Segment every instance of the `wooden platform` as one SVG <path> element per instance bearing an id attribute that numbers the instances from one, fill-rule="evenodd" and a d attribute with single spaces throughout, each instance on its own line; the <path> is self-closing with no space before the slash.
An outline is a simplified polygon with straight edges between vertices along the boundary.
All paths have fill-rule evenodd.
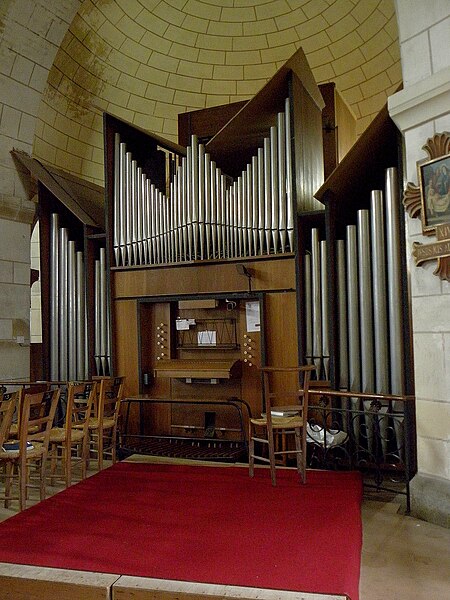
<path id="1" fill-rule="evenodd" d="M 285 591 L 187 582 L 125 576 L 22 565 L 14 565 L 7 563 L 0 563 L 0 600 L 155 600 L 192 600 L 208 598 L 214 600 L 345 600 L 346 596 Z"/>
<path id="2" fill-rule="evenodd" d="M 120 573 L 116 574 L 50 568 L 8 563 L 0 563 L 0 600 L 156 600 L 198 600 L 206 598 L 213 600 L 345 600 L 347 596 L 255 588 L 201 583 L 128 576 Z M 170 463 L 175 461 L 165 458 L 133 455 L 126 462 L 143 462 Z M 204 461 L 180 460 L 176 463 L 198 465 L 211 463 Z M 213 466 L 229 467 L 228 462 Z M 241 467 L 248 468 L 248 464 Z"/>

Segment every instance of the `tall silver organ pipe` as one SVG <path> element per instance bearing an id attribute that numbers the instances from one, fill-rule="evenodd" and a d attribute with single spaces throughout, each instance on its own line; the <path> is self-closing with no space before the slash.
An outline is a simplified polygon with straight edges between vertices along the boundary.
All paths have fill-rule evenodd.
<path id="1" fill-rule="evenodd" d="M 389 339 L 390 349 L 391 394 L 403 394 L 405 386 L 404 379 L 404 357 L 401 311 L 402 304 L 401 287 L 400 227 L 399 222 L 399 197 L 397 177 L 397 172 L 395 168 L 388 168 L 386 172 L 386 249 L 388 288 Z"/>
<path id="2" fill-rule="evenodd" d="M 358 392 L 400 395 L 404 394 L 404 343 L 402 335 L 401 262 L 399 215 L 399 200 L 396 169 L 386 169 L 385 193 L 380 190 L 373 190 L 370 195 L 370 208 L 357 211 L 355 224 L 347 224 L 345 240 L 336 240 L 337 339 L 339 371 L 336 375 L 341 389 Z M 304 258 L 305 360 L 316 365 L 319 377 L 327 377 L 328 334 L 326 256 L 326 242 L 319 239 L 318 229 L 311 229 L 311 254 L 307 253 Z M 374 416 L 370 402 L 362 402 L 356 397 L 349 400 L 353 410 L 360 410 L 365 422 L 364 439 L 369 451 L 374 450 L 373 439 Z M 387 400 L 377 409 L 380 416 L 377 422 L 382 435 L 382 451 L 385 456 L 389 450 L 388 420 L 382 416 L 390 408 Z M 394 418 L 394 426 L 398 444 L 402 446 L 402 415 L 404 407 L 401 403 L 394 403 L 393 410 L 398 409 L 399 416 Z M 360 418 L 353 418 L 351 426 L 356 437 L 362 434 Z"/>
<path id="3" fill-rule="evenodd" d="M 385 247 L 384 210 L 383 194 L 380 190 L 373 190 L 371 196 L 371 229 L 373 288 L 374 343 L 375 359 L 375 379 L 374 392 L 384 394 L 389 394 L 388 333 L 387 306 L 386 268 Z"/>
<path id="4" fill-rule="evenodd" d="M 68 376 L 68 329 L 67 325 L 68 321 L 68 256 L 68 231 L 66 227 L 59 230 L 59 292 L 60 296 L 59 319 L 59 380 L 67 380 Z"/>
<path id="5" fill-rule="evenodd" d="M 360 341 L 359 301 L 358 286 L 358 264 L 357 241 L 357 231 L 355 225 L 348 225 L 346 229 L 347 253 L 347 288 L 348 310 L 348 328 L 349 370 L 349 388 L 353 391 L 361 391 Z M 353 419 L 353 429 L 355 436 L 359 435 L 359 424 L 357 419 Z M 355 397 L 350 400 L 353 409 L 359 409 L 359 402 Z"/>
<path id="6" fill-rule="evenodd" d="M 272 215 L 272 221 L 271 226 L 273 247 L 275 252 L 277 253 L 279 232 L 278 230 L 279 218 L 279 189 L 278 180 L 279 176 L 278 169 L 278 157 L 277 128 L 273 125 L 270 129 L 270 148 L 271 152 L 270 156 L 271 162 L 271 193 Z"/>
<path id="7" fill-rule="evenodd" d="M 160 190 L 137 162 L 130 147 L 116 133 L 115 138 L 113 212 L 113 247 L 116 266 L 137 266 L 209 259 L 245 257 L 294 251 L 294 222 L 297 209 L 293 191 L 293 153 L 290 107 L 290 100 L 286 99 L 284 112 L 280 112 L 255 154 L 234 181 L 225 175 L 211 158 L 205 146 L 193 135 L 186 149 L 186 156 L 177 160 L 166 154 L 166 170 L 171 173 L 164 190 Z"/>
<path id="8" fill-rule="evenodd" d="M 322 340 L 322 310 L 321 287 L 321 281 L 320 270 L 321 266 L 320 259 L 320 249 L 319 234 L 318 230 L 314 228 L 311 233 L 312 237 L 311 242 L 311 259 L 312 293 L 313 345 L 312 344 L 313 356 L 313 363 L 316 367 L 317 378 L 321 379 L 323 361 L 322 350 L 323 345 Z"/>
<path id="9" fill-rule="evenodd" d="M 286 242 L 286 160 L 286 131 L 285 112 L 279 112 L 277 116 L 277 132 L 278 154 L 278 158 L 277 162 L 278 166 L 278 183 L 279 205 L 278 213 L 279 219 L 277 227 L 280 233 L 281 252 L 285 252 Z"/>
<path id="10" fill-rule="evenodd" d="M 347 296 L 345 244 L 343 240 L 337 240 L 337 245 L 336 249 L 337 257 L 337 263 L 338 317 L 339 345 L 339 381 L 340 389 L 345 390 L 349 390 L 348 367 L 348 339 L 347 334 L 348 330 L 347 309 Z"/>
<path id="11" fill-rule="evenodd" d="M 86 360 L 86 314 L 85 291 L 85 275 L 83 257 L 83 253 L 79 250 L 76 254 L 76 341 L 76 378 L 82 380 L 87 379 Z"/>
<path id="12" fill-rule="evenodd" d="M 320 285 L 321 307 L 322 329 L 321 333 L 322 343 L 323 369 L 323 376 L 328 381 L 330 372 L 329 371 L 330 356 L 329 345 L 329 325 L 328 302 L 328 282 L 327 259 L 327 241 L 320 241 Z"/>
<path id="13" fill-rule="evenodd" d="M 83 380 L 88 377 L 89 365 L 87 329 L 86 274 L 83 252 L 76 249 L 76 241 L 70 239 L 70 232 L 68 228 L 60 226 L 60 219 L 58 213 L 52 213 L 51 218 L 50 279 L 50 376 L 53 381 L 63 380 Z M 100 301 L 105 307 L 107 302 L 106 287 L 106 255 L 104 247 L 100 253 L 102 258 L 103 284 L 101 280 L 100 261 L 96 261 L 99 266 L 95 266 L 96 277 L 94 294 L 95 300 L 94 349 L 97 375 L 108 375 L 110 370 L 109 308 L 103 308 L 104 315 L 100 316 Z M 103 352 L 99 346 L 103 342 Z M 100 357 L 104 354 L 103 363 Z"/>
<path id="14" fill-rule="evenodd" d="M 289 249 L 292 253 L 294 250 L 294 210 L 293 187 L 293 177 L 292 154 L 291 129 L 290 106 L 290 99 L 286 97 L 285 104 L 285 124 L 286 156 L 286 222 L 289 245 Z"/>
<path id="15" fill-rule="evenodd" d="M 358 278 L 357 239 L 356 230 L 356 226 L 352 225 L 348 225 L 346 229 L 347 261 L 347 275 L 348 327 L 349 373 L 349 389 L 353 391 L 360 391 L 361 382 L 360 361 L 360 342 Z"/>
<path id="16" fill-rule="evenodd" d="M 359 293 L 360 327 L 361 371 L 361 376 L 362 392 L 369 392 L 373 391 L 374 385 L 374 369 L 373 336 L 372 285 L 372 279 L 370 253 L 370 236 L 369 211 L 361 209 L 358 213 L 358 271 Z"/>
<path id="17" fill-rule="evenodd" d="M 68 241 L 68 248 L 67 274 L 68 318 L 67 336 L 68 340 L 67 347 L 68 359 L 68 379 L 75 380 L 77 376 L 76 319 L 76 264 L 75 241 Z"/>
<path id="18" fill-rule="evenodd" d="M 59 218 L 58 214 L 54 213 L 51 216 L 51 232 L 50 236 L 51 240 L 50 257 L 50 376 L 53 381 L 59 380 L 59 286 Z"/>
<path id="19" fill-rule="evenodd" d="M 312 355 L 313 357 L 312 348 L 312 299 L 311 276 L 311 254 L 306 254 L 304 257 L 304 290 L 305 310 L 305 358 L 308 365 L 312 365 Z"/>

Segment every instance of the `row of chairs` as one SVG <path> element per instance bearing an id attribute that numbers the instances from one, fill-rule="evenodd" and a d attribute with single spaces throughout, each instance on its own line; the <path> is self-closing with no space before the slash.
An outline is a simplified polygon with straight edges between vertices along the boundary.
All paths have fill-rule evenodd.
<path id="1" fill-rule="evenodd" d="M 52 486 L 61 479 L 67 488 L 71 484 L 74 470 L 79 465 L 81 479 L 85 478 L 91 459 L 96 459 L 98 469 L 102 470 L 105 457 L 111 458 L 112 463 L 116 462 L 116 449 L 117 427 L 123 391 L 124 377 L 102 377 L 90 382 L 69 382 L 65 385 L 41 384 L 45 388 L 37 392 L 38 387 L 31 386 L 9 393 L 3 393 L 0 397 L 0 475 L 4 482 L 4 506 L 8 508 L 12 499 L 18 499 L 20 511 L 26 507 L 28 487 L 38 487 L 41 500 L 45 498 L 47 480 Z M 62 422 L 58 422 L 57 414 L 63 415 Z"/>

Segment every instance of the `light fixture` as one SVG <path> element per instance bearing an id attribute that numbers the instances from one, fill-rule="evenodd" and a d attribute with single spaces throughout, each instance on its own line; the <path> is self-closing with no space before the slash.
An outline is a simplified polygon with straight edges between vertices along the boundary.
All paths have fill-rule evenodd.
<path id="1" fill-rule="evenodd" d="M 242 275 L 246 276 L 248 279 L 248 293 L 250 294 L 252 291 L 251 281 L 252 279 L 252 274 L 249 269 L 246 268 L 245 265 L 241 264 L 236 264 L 236 269 L 239 274 Z"/>

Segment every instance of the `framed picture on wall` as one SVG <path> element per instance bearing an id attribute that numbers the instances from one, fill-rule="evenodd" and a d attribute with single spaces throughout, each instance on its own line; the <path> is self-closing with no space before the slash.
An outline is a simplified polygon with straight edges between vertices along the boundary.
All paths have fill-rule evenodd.
<path id="1" fill-rule="evenodd" d="M 421 210 L 422 228 L 425 235 L 433 235 L 438 225 L 450 223 L 450 153 L 427 161 L 418 162 L 418 172 L 420 188 L 422 209 Z"/>

